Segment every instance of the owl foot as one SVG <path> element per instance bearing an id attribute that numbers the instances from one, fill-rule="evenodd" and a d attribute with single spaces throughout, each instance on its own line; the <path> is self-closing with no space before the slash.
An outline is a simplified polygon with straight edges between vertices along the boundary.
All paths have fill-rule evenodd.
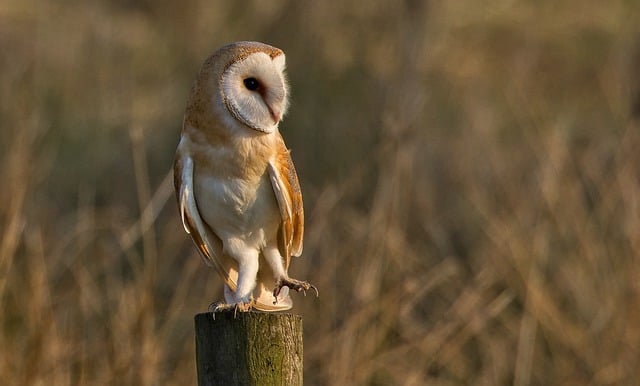
<path id="1" fill-rule="evenodd" d="M 222 302 L 215 302 L 210 304 L 208 308 L 209 312 L 213 313 L 213 316 L 215 320 L 215 313 L 222 312 L 228 312 L 233 311 L 234 315 L 234 319 L 237 315 L 237 312 L 250 312 L 253 306 L 253 300 L 248 302 L 240 302 L 233 304 L 226 303 Z"/>
<path id="2" fill-rule="evenodd" d="M 307 282 L 294 279 L 290 278 L 281 278 L 276 281 L 276 285 L 273 291 L 274 299 L 275 297 L 274 304 L 278 303 L 277 302 L 277 297 L 280 293 L 283 287 L 287 287 L 298 292 L 302 292 L 306 297 L 306 291 L 313 289 L 318 297 L 319 296 L 318 289 L 313 285 Z"/>

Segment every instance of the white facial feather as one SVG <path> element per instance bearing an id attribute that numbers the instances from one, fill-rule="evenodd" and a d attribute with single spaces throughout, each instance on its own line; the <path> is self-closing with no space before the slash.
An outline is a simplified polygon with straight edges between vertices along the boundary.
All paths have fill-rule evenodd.
<path id="1" fill-rule="evenodd" d="M 284 74 L 285 62 L 285 55 L 280 55 L 272 59 L 269 55 L 259 52 L 250 55 L 243 59 L 233 63 L 225 70 L 222 76 L 220 89 L 223 101 L 232 116 L 245 125 L 255 130 L 267 133 L 271 133 L 277 130 L 278 123 L 286 111 L 288 104 L 288 93 L 286 81 Z M 255 79 L 259 85 L 256 90 L 251 90 L 243 83 L 250 78 Z"/>

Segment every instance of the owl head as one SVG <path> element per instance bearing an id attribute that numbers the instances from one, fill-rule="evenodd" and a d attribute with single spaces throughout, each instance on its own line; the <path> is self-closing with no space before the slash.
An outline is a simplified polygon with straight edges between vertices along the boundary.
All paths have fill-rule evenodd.
<path id="1" fill-rule="evenodd" d="M 202 128 L 211 122 L 222 119 L 223 128 L 234 131 L 234 134 L 242 133 L 249 134 L 271 133 L 277 130 L 278 124 L 288 109 L 288 87 L 285 74 L 285 56 L 282 50 L 263 43 L 243 41 L 223 46 L 206 60 L 195 82 L 188 103 L 184 122 Z"/>

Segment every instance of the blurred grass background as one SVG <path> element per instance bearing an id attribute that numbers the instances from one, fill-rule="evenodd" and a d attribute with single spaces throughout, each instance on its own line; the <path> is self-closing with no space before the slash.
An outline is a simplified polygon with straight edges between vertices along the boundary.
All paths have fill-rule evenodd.
<path id="1" fill-rule="evenodd" d="M 0 177 L 0 380 L 8 385 L 196 385 L 192 316 L 221 296 L 221 284 L 214 271 L 205 268 L 179 222 L 170 171 L 187 94 L 203 60 L 217 47 L 235 40 L 262 40 L 286 51 L 293 98 L 290 112 L 281 126 L 301 177 L 307 217 L 304 257 L 293 262 L 292 274 L 319 286 L 321 298 L 294 296 L 295 311 L 305 316 L 305 384 L 316 385 L 637 385 L 640 351 L 640 3 L 631 1 L 407 1 L 371 0 L 366 2 L 185 0 L 181 2 L 140 0 L 90 1 L 1 0 L 0 5 Z"/>

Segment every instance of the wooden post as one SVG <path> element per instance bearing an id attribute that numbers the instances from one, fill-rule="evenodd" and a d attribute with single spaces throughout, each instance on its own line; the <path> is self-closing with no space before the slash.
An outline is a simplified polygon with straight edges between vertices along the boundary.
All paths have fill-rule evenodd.
<path id="1" fill-rule="evenodd" d="M 235 315 L 231 312 L 220 312 L 215 314 L 215 320 L 212 313 L 203 313 L 195 315 L 197 373 L 199 386 L 222 385 L 302 385 L 303 381 L 302 365 L 303 361 L 302 316 L 284 313 L 239 312 Z"/>

